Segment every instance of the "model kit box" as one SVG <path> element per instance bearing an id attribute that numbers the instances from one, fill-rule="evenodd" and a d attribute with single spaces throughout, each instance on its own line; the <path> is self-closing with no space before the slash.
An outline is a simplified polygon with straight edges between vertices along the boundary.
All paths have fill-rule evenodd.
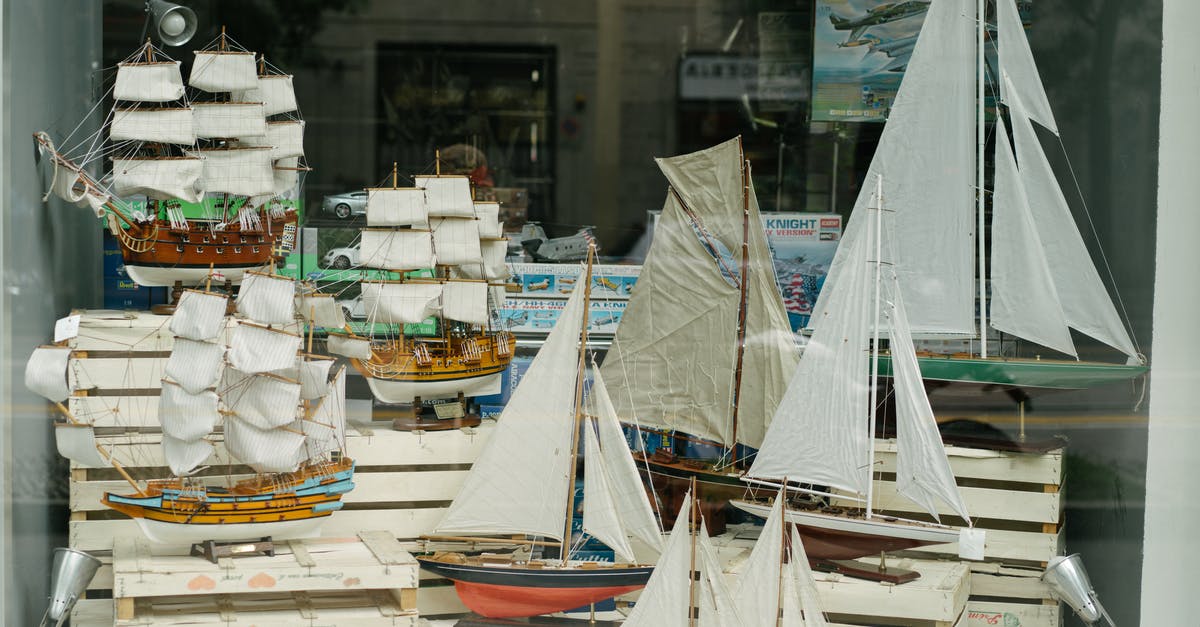
<path id="1" fill-rule="evenodd" d="M 554 327 L 565 306 L 566 300 L 545 298 L 540 299 L 509 297 L 498 312 L 501 327 L 511 332 L 546 335 Z M 615 332 L 627 305 L 626 300 L 593 300 L 589 307 L 589 320 L 588 333 L 600 335 L 611 335 Z"/>
<path id="2" fill-rule="evenodd" d="M 509 295 L 516 298 L 568 298 L 583 269 L 580 264 L 509 263 L 509 268 L 512 275 L 510 282 L 519 286 L 520 291 Z M 592 274 L 592 290 L 591 295 L 593 304 L 606 299 L 628 299 L 641 269 L 641 265 L 601 265 L 593 265 Z"/>

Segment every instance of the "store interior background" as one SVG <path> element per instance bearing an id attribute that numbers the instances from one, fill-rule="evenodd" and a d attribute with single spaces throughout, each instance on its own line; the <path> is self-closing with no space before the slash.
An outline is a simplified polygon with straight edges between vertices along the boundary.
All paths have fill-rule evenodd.
<path id="1" fill-rule="evenodd" d="M 307 130 L 306 208 L 314 213 L 323 196 L 383 183 L 396 161 L 401 175 L 433 171 L 433 150 L 463 144 L 483 152 L 496 185 L 528 189 L 530 218 L 541 221 L 552 237 L 592 224 L 606 256 L 623 258 L 645 232 L 648 211 L 661 208 L 666 184 L 651 158 L 691 151 L 742 133 L 763 210 L 849 213 L 881 129 L 881 124 L 811 122 L 808 98 L 814 9 L 812 0 L 515 0 L 510 2 L 406 0 L 191 0 L 200 28 L 189 45 L 164 50 L 188 64 L 191 50 L 216 37 L 222 25 L 235 40 L 293 75 Z M 41 204 L 42 187 L 29 134 L 38 128 L 65 134 L 112 82 L 111 66 L 138 47 L 145 19 L 141 0 L 106 0 L 83 8 L 66 0 L 4 4 L 5 83 L 3 180 L 7 202 L 3 227 L 5 393 L 12 419 L 4 424 L 12 553 L 5 556 L 9 624 L 31 624 L 44 608 L 51 548 L 67 544 L 66 465 L 55 453 L 44 404 L 22 387 L 23 360 L 70 308 L 100 306 L 99 224 L 72 208 Z M 1149 354 L 1153 285 L 1162 1 L 1082 0 L 1068 3 L 1035 0 L 1029 38 L 1097 235 L 1140 346 Z M 1070 437 L 1065 538 L 1068 551 L 1082 553 L 1100 596 L 1118 624 L 1136 624 L 1139 609 L 1147 408 L 1140 384 L 1035 398 L 1028 413 L 1033 434 L 1064 434 Z M 681 98 L 679 71 L 687 60 L 721 58 L 772 60 L 804 87 L 751 101 Z M 1014 406 L 1001 394 L 981 399 L 933 398 L 941 414 L 994 413 L 1003 430 L 1015 432 Z M 1058 172 L 1069 172 L 1051 135 L 1043 140 Z M 1091 250 L 1097 250 L 1089 226 L 1080 225 Z M 1078 217 L 1078 196 L 1064 186 Z M 1092 344 L 1080 342 L 1085 359 Z"/>

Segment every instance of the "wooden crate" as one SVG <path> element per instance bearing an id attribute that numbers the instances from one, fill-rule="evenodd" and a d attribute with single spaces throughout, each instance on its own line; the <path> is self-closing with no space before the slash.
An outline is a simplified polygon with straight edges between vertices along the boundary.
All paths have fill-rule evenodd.
<path id="1" fill-rule="evenodd" d="M 187 547 L 149 544 L 139 539 L 117 539 L 104 573 L 113 589 L 108 614 L 100 608 L 100 599 L 79 605 L 74 615 L 75 624 L 156 625 L 275 625 L 313 624 L 415 625 L 418 616 L 417 603 L 418 564 L 388 532 L 372 531 L 348 538 L 296 540 L 276 543 L 276 555 L 218 559 L 217 563 L 186 555 Z"/>

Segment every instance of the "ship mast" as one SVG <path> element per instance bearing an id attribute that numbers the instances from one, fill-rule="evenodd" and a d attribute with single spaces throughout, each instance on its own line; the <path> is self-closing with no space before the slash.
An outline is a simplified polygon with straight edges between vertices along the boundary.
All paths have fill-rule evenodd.
<path id="1" fill-rule="evenodd" d="M 573 428 L 570 471 L 568 475 L 568 485 L 564 535 L 560 551 L 562 565 L 566 567 L 568 560 L 568 547 L 570 539 L 574 500 L 574 480 L 577 470 L 580 425 L 582 420 L 582 398 L 588 330 L 588 321 L 592 275 L 592 267 L 595 245 L 589 244 L 586 264 L 582 316 L 575 396 L 575 411 Z"/>
<path id="2" fill-rule="evenodd" d="M 977 63 L 978 68 L 977 89 L 977 226 L 979 316 L 980 358 L 987 358 L 987 322 L 985 228 L 985 174 L 984 170 L 985 160 L 985 121 L 984 98 L 985 46 L 984 42 L 985 32 L 986 4 L 985 0 L 978 0 L 977 16 L 978 38 Z"/>
<path id="3" fill-rule="evenodd" d="M 742 371 L 744 357 L 748 299 L 749 271 L 749 242 L 750 214 L 749 207 L 750 181 L 750 164 L 743 154 L 742 165 L 743 199 L 743 232 L 741 266 L 739 286 L 740 291 L 739 298 L 737 337 L 737 353 L 735 365 L 735 376 L 732 399 L 730 450 L 731 454 L 731 464 L 737 464 L 737 431 Z M 741 152 L 741 139 L 739 135 L 739 152 Z"/>

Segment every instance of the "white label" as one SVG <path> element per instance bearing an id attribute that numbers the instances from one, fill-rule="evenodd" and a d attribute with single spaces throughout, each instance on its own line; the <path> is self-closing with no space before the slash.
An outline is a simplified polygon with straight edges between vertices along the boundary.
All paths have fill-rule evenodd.
<path id="1" fill-rule="evenodd" d="M 960 530 L 959 539 L 959 557 L 969 560 L 984 560 L 985 536 L 985 531 L 980 529 L 965 528 Z"/>
<path id="2" fill-rule="evenodd" d="M 56 321 L 54 336 L 54 342 L 59 342 L 77 337 L 80 325 L 81 315 L 77 314 L 62 318 Z"/>

